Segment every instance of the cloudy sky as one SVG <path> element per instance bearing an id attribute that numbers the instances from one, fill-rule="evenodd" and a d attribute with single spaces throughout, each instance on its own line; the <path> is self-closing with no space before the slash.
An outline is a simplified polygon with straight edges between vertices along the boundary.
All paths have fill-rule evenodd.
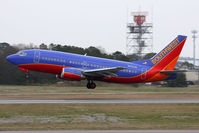
<path id="1" fill-rule="evenodd" d="M 7 42 L 13 44 L 24 43 L 28 44 L 30 43 L 39 44 L 44 43 L 48 44 L 52 43 L 56 43 L 79 46 L 80 47 L 87 47 L 91 45 L 104 47 L 109 53 L 119 50 L 125 53 L 126 38 L 127 8 L 129 11 L 149 11 L 149 15 L 148 18 L 153 20 L 154 30 L 154 47 L 153 51 L 157 52 L 161 49 L 179 34 L 187 35 L 188 39 L 183 50 L 182 56 L 192 56 L 192 39 L 191 31 L 194 29 L 199 30 L 199 0 L 0 0 L 0 42 Z M 199 40 L 198 38 L 197 43 L 196 51 L 199 51 Z M 199 58 L 199 52 L 196 52 L 196 57 Z"/>

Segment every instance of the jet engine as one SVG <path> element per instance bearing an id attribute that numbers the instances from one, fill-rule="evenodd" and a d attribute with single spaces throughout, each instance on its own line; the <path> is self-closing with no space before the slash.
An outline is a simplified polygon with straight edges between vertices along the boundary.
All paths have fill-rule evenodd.
<path id="1" fill-rule="evenodd" d="M 78 70 L 71 68 L 63 68 L 62 71 L 60 78 L 66 80 L 76 81 L 80 81 L 82 78 L 82 72 Z"/>

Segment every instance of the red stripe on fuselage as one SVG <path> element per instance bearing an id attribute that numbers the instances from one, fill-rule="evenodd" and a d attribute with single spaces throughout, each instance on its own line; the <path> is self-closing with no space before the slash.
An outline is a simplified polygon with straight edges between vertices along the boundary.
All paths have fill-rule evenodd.
<path id="1" fill-rule="evenodd" d="M 66 67 L 64 66 L 49 64 L 44 64 L 36 63 L 34 64 L 22 64 L 17 66 L 20 67 L 31 70 L 36 71 L 48 73 L 57 74 L 61 74 L 62 70 L 62 68 Z"/>

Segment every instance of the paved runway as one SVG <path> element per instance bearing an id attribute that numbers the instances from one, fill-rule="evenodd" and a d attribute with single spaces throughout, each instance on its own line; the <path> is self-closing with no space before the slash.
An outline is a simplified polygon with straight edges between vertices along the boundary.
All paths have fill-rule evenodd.
<path id="1" fill-rule="evenodd" d="M 199 130 L 60 130 L 50 131 L 46 130 L 48 131 L 0 131 L 0 132 L 7 133 L 199 133 Z"/>
<path id="2" fill-rule="evenodd" d="M 79 100 L 74 99 L 68 100 L 8 100 L 4 99 L 6 100 L 0 100 L 0 104 L 162 104 L 179 103 L 199 103 L 199 99 L 107 99 L 102 99 L 102 100 L 97 99 L 85 100 L 87 99 Z"/>

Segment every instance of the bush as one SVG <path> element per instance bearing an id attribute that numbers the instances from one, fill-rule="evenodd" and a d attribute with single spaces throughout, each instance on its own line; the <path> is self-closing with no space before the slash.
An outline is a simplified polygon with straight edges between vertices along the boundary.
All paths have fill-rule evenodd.
<path id="1" fill-rule="evenodd" d="M 183 73 L 178 73 L 178 77 L 177 75 L 176 79 L 166 81 L 166 84 L 164 84 L 168 87 L 187 87 L 186 75 Z"/>

